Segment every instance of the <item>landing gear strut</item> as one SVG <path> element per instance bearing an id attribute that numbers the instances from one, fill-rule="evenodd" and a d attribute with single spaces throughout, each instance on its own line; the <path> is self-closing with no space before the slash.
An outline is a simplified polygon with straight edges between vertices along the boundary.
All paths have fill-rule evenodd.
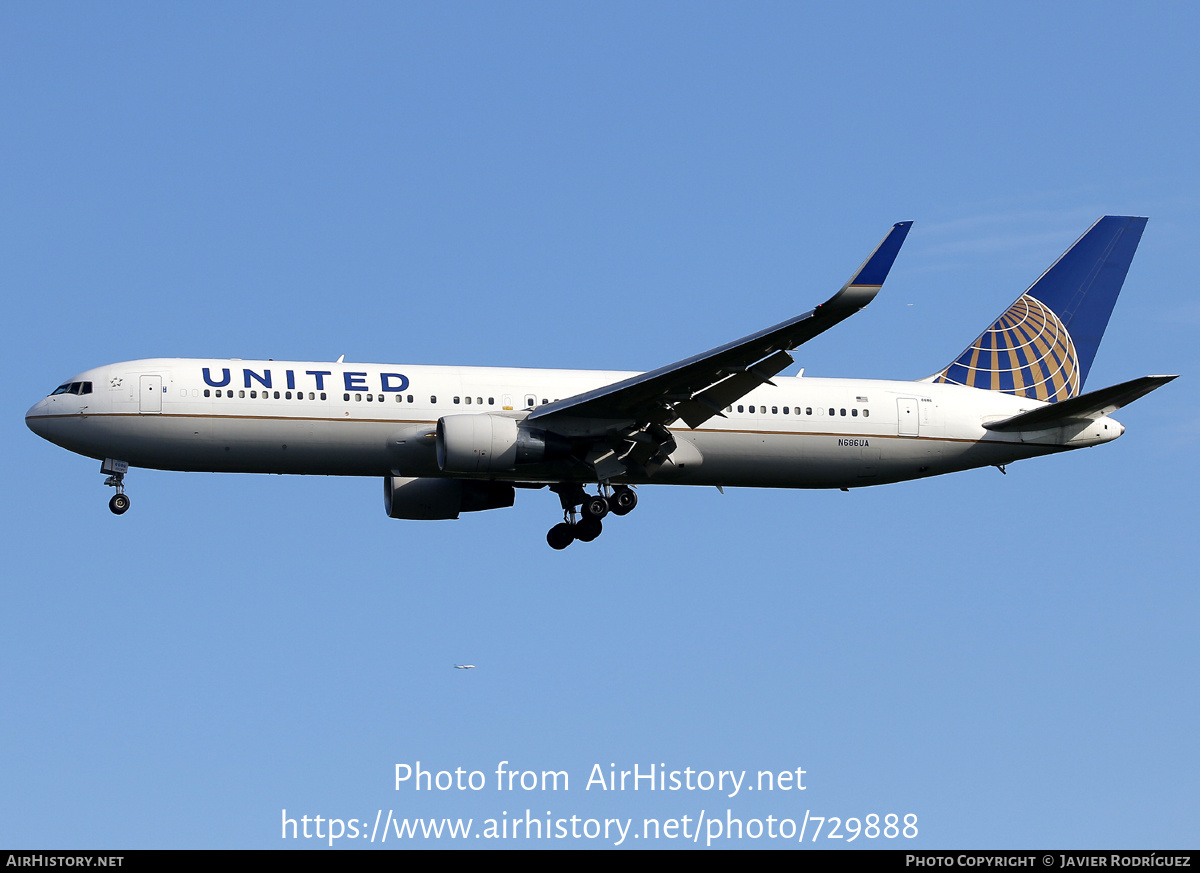
<path id="1" fill-rule="evenodd" d="M 637 504 L 637 495 L 628 485 L 611 486 L 607 483 L 601 483 L 599 495 L 588 495 L 578 483 L 561 483 L 550 487 L 558 495 L 564 512 L 564 521 L 551 528 L 547 535 L 547 543 L 556 550 L 564 549 L 574 541 L 591 542 L 601 534 L 603 529 L 602 521 L 610 512 L 621 517 L 631 511 Z"/>
<path id="2" fill-rule="evenodd" d="M 117 490 L 109 502 L 109 508 L 112 513 L 118 515 L 124 514 L 130 508 L 130 499 L 124 490 L 123 482 L 124 476 L 128 470 L 128 463 L 111 459 L 105 459 L 102 464 L 101 472 L 108 476 L 104 483 L 107 486 L 113 487 Z"/>

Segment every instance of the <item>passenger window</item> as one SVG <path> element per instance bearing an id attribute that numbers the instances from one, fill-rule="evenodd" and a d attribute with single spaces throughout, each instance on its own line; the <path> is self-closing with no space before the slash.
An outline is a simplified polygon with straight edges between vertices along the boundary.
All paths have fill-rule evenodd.
<path id="1" fill-rule="evenodd" d="M 774 406 L 772 406 L 771 410 L 772 414 L 778 414 L 778 407 Z"/>
<path id="2" fill-rule="evenodd" d="M 432 395 L 430 401 L 431 405 L 436 405 L 437 401 L 437 399 L 436 395 Z"/>
<path id="3" fill-rule="evenodd" d="M 245 398 L 245 390 L 243 389 L 244 390 L 239 390 L 238 394 L 239 398 Z"/>
<path id="4" fill-rule="evenodd" d="M 476 397 L 477 405 L 482 405 L 483 401 L 482 397 Z"/>
<path id="5" fill-rule="evenodd" d="M 362 395 L 356 393 L 355 396 L 355 401 L 360 403 L 362 399 Z"/>
<path id="6" fill-rule="evenodd" d="M 384 402 L 384 395 L 380 393 L 377 397 L 378 402 Z"/>
<path id="7" fill-rule="evenodd" d="M 756 408 L 755 405 L 751 405 L 748 407 L 748 411 L 753 414 L 754 413 Z"/>
<path id="8" fill-rule="evenodd" d="M 459 404 L 460 402 L 460 397 L 456 395 L 453 399 L 453 403 L 455 404 Z"/>
<path id="9" fill-rule="evenodd" d="M 207 398 L 208 397 L 210 396 L 210 390 L 206 388 L 205 390 L 204 388 L 203 396 Z"/>
<path id="10" fill-rule="evenodd" d="M 292 393 L 291 391 L 287 391 L 286 393 L 285 391 L 285 399 L 292 399 Z"/>
<path id="11" fill-rule="evenodd" d="M 414 401 L 413 395 L 407 395 L 407 402 L 409 403 L 413 403 Z"/>
<path id="12" fill-rule="evenodd" d="M 864 408 L 863 413 L 863 417 L 869 417 L 869 410 Z"/>
<path id="13" fill-rule="evenodd" d="M 494 405 L 494 397 L 489 397 L 488 400 L 488 405 Z"/>
<path id="14" fill-rule="evenodd" d="M 257 394 L 256 390 L 251 390 L 250 395 L 251 399 L 257 399 Z"/>
<path id="15" fill-rule="evenodd" d="M 847 411 L 845 408 L 841 408 L 840 410 L 840 414 L 843 418 L 847 415 Z"/>
<path id="16" fill-rule="evenodd" d="M 308 396 L 309 400 L 314 400 L 315 396 L 314 392 L 309 392 Z"/>
<path id="17" fill-rule="evenodd" d="M 835 413 L 835 408 L 829 408 L 827 413 L 831 416 L 833 416 L 837 413 Z"/>
<path id="18" fill-rule="evenodd" d="M 741 413 L 745 411 L 743 405 L 739 405 L 737 406 L 737 410 L 740 414 Z"/>
<path id="19" fill-rule="evenodd" d="M 276 391 L 273 392 L 274 399 L 279 399 L 280 397 L 280 392 L 276 390 Z"/>
<path id="20" fill-rule="evenodd" d="M 851 413 L 853 417 L 857 417 L 859 413 L 857 408 L 852 408 Z"/>
<path id="21" fill-rule="evenodd" d="M 810 407 L 806 408 L 805 414 L 811 416 L 812 414 L 812 409 L 813 408 Z"/>
<path id="22" fill-rule="evenodd" d="M 326 393 L 322 392 L 320 395 L 320 399 L 324 401 L 325 400 L 327 399 Z"/>
<path id="23" fill-rule="evenodd" d="M 465 401 L 466 404 L 469 405 L 472 403 L 472 399 L 470 396 L 466 396 Z"/>
<path id="24" fill-rule="evenodd" d="M 345 395 L 344 393 L 344 401 L 348 401 L 350 400 L 350 396 L 347 392 Z"/>
<path id="25" fill-rule="evenodd" d="M 544 405 L 548 403 L 549 402 L 548 399 L 544 398 L 542 400 L 542 404 Z"/>
<path id="26" fill-rule="evenodd" d="M 783 414 L 785 415 L 789 414 L 789 407 L 784 406 L 786 407 L 783 407 Z"/>

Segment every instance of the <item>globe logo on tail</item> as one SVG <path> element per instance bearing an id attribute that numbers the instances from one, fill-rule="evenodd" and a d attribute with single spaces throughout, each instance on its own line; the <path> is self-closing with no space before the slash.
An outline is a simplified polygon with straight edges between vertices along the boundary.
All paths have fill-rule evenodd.
<path id="1" fill-rule="evenodd" d="M 1001 317 L 933 381 L 1003 392 L 1045 401 L 1055 402 L 1076 396 L 1080 389 L 1080 375 L 1076 350 L 1068 331 L 1055 313 L 1039 300 L 1027 293 L 1019 298 Z"/>

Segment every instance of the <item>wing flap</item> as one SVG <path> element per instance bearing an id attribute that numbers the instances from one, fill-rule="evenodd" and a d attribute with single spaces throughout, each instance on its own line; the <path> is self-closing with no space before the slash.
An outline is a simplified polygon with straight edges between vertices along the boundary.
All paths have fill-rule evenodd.
<path id="1" fill-rule="evenodd" d="M 795 361 L 787 351 L 779 351 L 741 372 L 736 373 L 697 394 L 689 400 L 675 404 L 675 410 L 690 428 L 695 428 L 715 415 L 724 416 L 724 409 L 762 384 L 772 384 L 771 379 Z"/>

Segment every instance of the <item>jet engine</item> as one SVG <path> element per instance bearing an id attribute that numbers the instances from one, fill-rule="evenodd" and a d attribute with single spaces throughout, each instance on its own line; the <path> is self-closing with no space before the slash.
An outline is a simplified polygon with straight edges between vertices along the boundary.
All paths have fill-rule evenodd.
<path id="1" fill-rule="evenodd" d="M 561 438 L 542 431 L 525 427 L 515 419 L 493 414 L 462 414 L 442 417 L 437 423 L 436 442 L 437 464 L 443 472 L 462 474 L 479 474 L 513 472 L 518 465 L 542 462 L 569 455 L 569 445 Z"/>
<path id="2" fill-rule="evenodd" d="M 509 483 L 452 479 L 412 478 L 389 475 L 384 478 L 385 509 L 389 517 L 397 519 L 426 520 L 457 519 L 460 513 L 511 507 L 515 500 L 514 487 Z"/>

